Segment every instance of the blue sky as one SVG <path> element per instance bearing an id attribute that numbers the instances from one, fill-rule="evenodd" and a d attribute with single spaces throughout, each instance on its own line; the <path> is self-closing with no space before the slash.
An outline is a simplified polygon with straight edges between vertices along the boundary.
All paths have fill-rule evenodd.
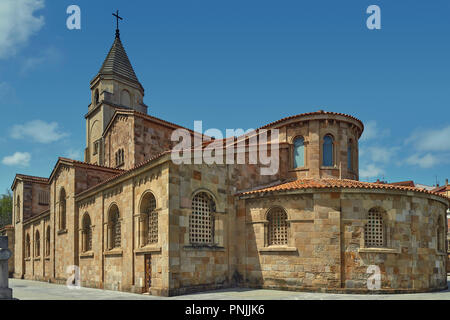
<path id="1" fill-rule="evenodd" d="M 254 128 L 287 116 L 321 109 L 354 115 L 365 123 L 366 130 L 360 142 L 360 180 L 373 181 L 380 177 L 390 181 L 412 179 L 418 183 L 433 185 L 437 179 L 442 184 L 450 175 L 450 25 L 448 0 L 420 1 L 403 0 L 389 1 L 370 0 L 262 1 L 222 1 L 200 0 L 166 1 L 0 0 L 0 192 L 9 188 L 16 173 L 21 173 L 48 177 L 59 155 L 82 160 L 85 143 L 85 115 L 90 100 L 89 83 L 99 69 L 114 39 L 115 23 L 111 13 L 118 9 L 125 19 L 121 26 L 121 38 L 139 79 L 146 90 L 145 102 L 149 107 L 149 114 L 192 128 L 194 120 L 203 120 L 203 128 Z M 66 9 L 71 3 L 81 7 L 81 30 L 67 30 L 66 25 Z M 381 8 L 381 30 L 369 30 L 366 26 L 366 8 L 373 3 Z"/>

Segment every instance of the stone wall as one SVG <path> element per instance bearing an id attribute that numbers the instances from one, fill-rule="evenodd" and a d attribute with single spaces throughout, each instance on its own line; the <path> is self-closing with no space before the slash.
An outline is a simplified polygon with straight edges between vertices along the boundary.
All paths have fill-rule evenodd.
<path id="1" fill-rule="evenodd" d="M 78 265 L 78 257 L 77 253 L 78 247 L 78 217 L 75 208 L 75 189 L 76 185 L 75 180 L 76 170 L 73 166 L 61 165 L 57 170 L 54 178 L 51 183 L 51 192 L 50 221 L 53 243 L 51 258 L 54 265 L 54 274 L 52 275 L 56 281 L 63 282 L 67 279 L 67 268 L 73 265 Z M 60 195 L 63 188 L 66 194 L 66 229 L 60 229 Z"/>
<path id="2" fill-rule="evenodd" d="M 152 267 L 151 280 L 153 293 L 161 295 L 167 295 L 168 279 L 168 200 L 168 169 L 160 166 L 150 170 L 145 170 L 140 174 L 126 179 L 122 182 L 114 184 L 109 188 L 96 192 L 92 195 L 84 198 L 78 202 L 80 233 L 79 239 L 81 283 L 85 286 L 142 293 L 145 286 L 144 261 L 145 255 L 151 255 Z M 139 223 L 142 197 L 150 191 L 156 198 L 158 217 L 159 238 L 156 244 L 148 245 L 140 240 Z M 121 229 L 121 248 L 108 249 L 108 225 L 109 209 L 115 204 L 119 209 Z M 90 218 L 92 227 L 92 249 L 88 252 L 82 252 L 83 247 L 81 233 L 83 217 L 88 214 Z"/>
<path id="3" fill-rule="evenodd" d="M 239 264 L 244 277 L 244 285 L 259 287 L 299 290 L 352 291 L 360 292 L 367 291 L 368 267 L 372 265 L 379 266 L 381 273 L 381 289 L 387 292 L 400 291 L 428 291 L 446 288 L 446 253 L 437 251 L 437 217 L 445 215 L 446 205 L 444 200 L 438 197 L 416 193 L 356 190 L 337 192 L 314 190 L 314 193 L 301 191 L 288 195 L 277 195 L 245 199 L 245 223 L 246 227 L 245 242 L 246 252 L 240 251 L 242 264 Z M 280 247 L 267 245 L 267 228 L 268 222 L 265 216 L 270 209 L 278 206 L 284 208 L 288 215 L 289 231 L 289 240 L 287 245 Z M 386 211 L 385 217 L 387 245 L 383 248 L 364 248 L 364 227 L 367 222 L 367 212 L 373 208 L 380 208 Z M 239 205 L 238 216 L 242 216 L 243 204 Z"/>
<path id="4" fill-rule="evenodd" d="M 234 218 L 234 200 L 230 193 L 230 187 L 228 183 L 227 166 L 187 165 L 178 166 L 171 163 L 170 170 L 170 210 L 171 214 L 169 235 L 170 251 L 170 295 L 184 294 L 190 292 L 199 291 L 207 289 L 215 289 L 230 286 L 231 278 L 233 271 L 231 258 L 234 254 L 233 244 L 229 234 Z M 189 234 L 189 220 L 192 210 L 192 199 L 198 192 L 205 192 L 212 197 L 217 208 L 213 214 L 214 225 L 213 240 L 212 245 L 191 245 Z"/>
<path id="5" fill-rule="evenodd" d="M 135 117 L 134 128 L 135 160 L 134 158 L 135 164 L 141 163 L 163 152 L 171 149 L 173 145 L 171 141 L 171 135 L 174 129 L 157 123 L 155 121 L 151 121 L 142 117 Z"/>
<path id="6" fill-rule="evenodd" d="M 266 129 L 278 129 L 280 142 L 280 169 L 281 177 L 286 179 L 315 178 L 341 178 L 357 180 L 359 176 L 358 149 L 358 140 L 362 130 L 361 124 L 354 120 L 343 116 L 335 115 L 327 115 L 323 115 L 309 116 L 301 117 L 275 125 L 269 127 Z M 332 135 L 334 142 L 334 166 L 330 167 L 324 167 L 322 161 L 323 147 L 323 139 L 326 134 Z M 294 148 L 294 140 L 298 137 L 304 137 L 304 143 L 305 160 L 304 167 L 298 168 L 294 168 L 294 162 L 293 158 Z M 348 163 L 347 150 L 349 141 L 352 141 L 352 169 L 348 170 Z"/>
<path id="7" fill-rule="evenodd" d="M 104 138 L 104 165 L 107 167 L 117 168 L 115 155 L 119 149 L 124 149 L 124 164 L 119 167 L 121 169 L 132 169 L 135 165 L 135 145 L 131 143 L 134 139 L 134 117 L 129 115 L 118 115 L 107 132 Z"/>

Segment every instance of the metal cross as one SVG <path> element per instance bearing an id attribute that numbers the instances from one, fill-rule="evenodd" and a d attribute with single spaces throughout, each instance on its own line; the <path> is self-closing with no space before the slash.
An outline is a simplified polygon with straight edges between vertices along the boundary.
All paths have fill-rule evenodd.
<path id="1" fill-rule="evenodd" d="M 119 19 L 122 20 L 123 20 L 123 18 L 119 16 L 119 10 L 117 10 L 116 13 L 111 14 L 115 17 L 116 17 L 116 36 L 119 36 L 120 32 L 119 34 Z"/>

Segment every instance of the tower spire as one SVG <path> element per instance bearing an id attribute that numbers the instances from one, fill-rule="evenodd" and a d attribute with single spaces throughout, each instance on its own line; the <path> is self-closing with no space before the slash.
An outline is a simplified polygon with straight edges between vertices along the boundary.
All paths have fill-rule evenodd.
<path id="1" fill-rule="evenodd" d="M 115 17 L 116 17 L 116 38 L 120 38 L 119 21 L 119 20 L 123 20 L 123 18 L 119 16 L 119 10 L 117 10 L 116 13 L 111 14 Z"/>

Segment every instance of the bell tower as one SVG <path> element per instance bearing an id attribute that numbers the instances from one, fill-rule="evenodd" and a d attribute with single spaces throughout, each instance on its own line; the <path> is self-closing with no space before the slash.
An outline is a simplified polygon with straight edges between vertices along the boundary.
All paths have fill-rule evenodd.
<path id="1" fill-rule="evenodd" d="M 104 150 L 103 134 L 105 129 L 112 118 L 116 110 L 123 109 L 133 110 L 147 114 L 147 107 L 143 102 L 144 90 L 135 73 L 124 48 L 120 38 L 120 33 L 118 24 L 123 18 L 119 16 L 119 12 L 113 15 L 117 20 L 117 25 L 115 37 L 113 44 L 98 73 L 90 83 L 91 95 L 91 100 L 86 117 L 86 137 L 85 162 L 101 165 L 104 163 L 103 154 Z"/>

